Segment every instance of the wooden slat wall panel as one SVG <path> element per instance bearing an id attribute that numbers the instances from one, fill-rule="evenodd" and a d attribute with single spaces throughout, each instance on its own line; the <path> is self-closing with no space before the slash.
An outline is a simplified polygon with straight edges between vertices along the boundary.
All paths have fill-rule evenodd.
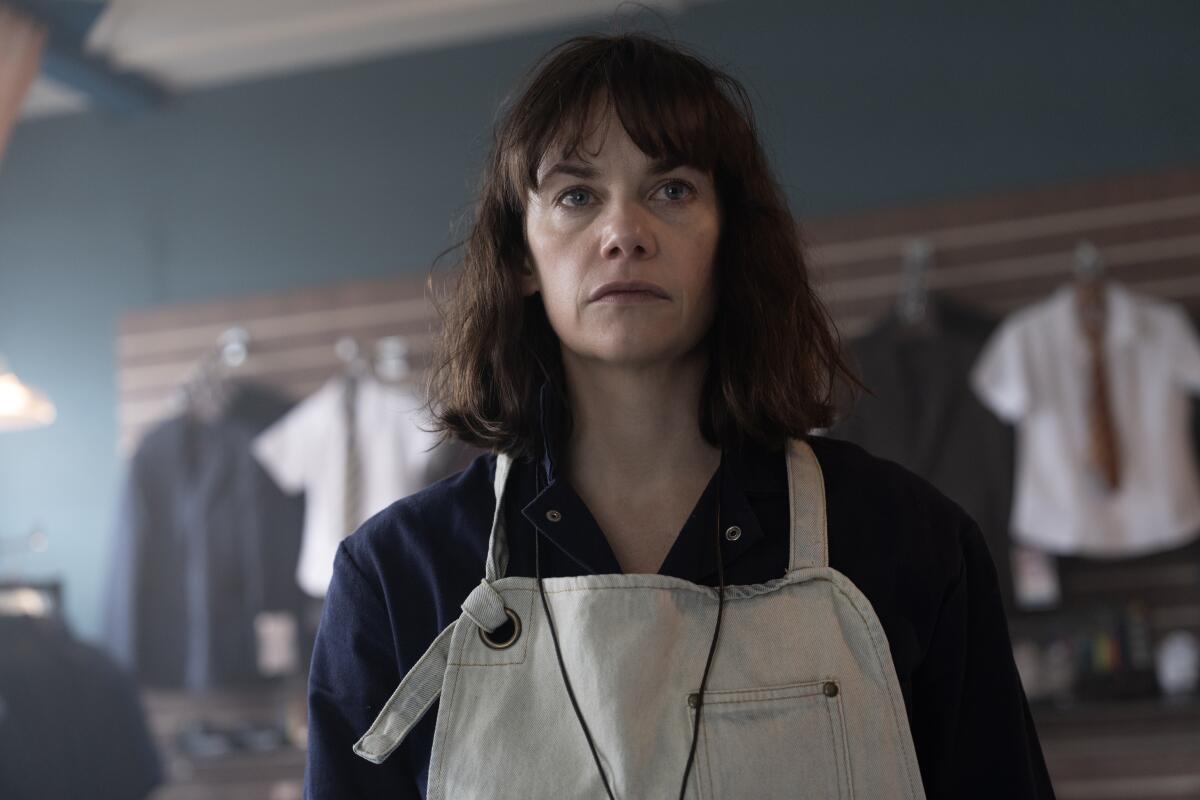
<path id="1" fill-rule="evenodd" d="M 421 298 L 425 293 L 424 276 L 406 275 L 387 279 L 357 281 L 296 289 L 283 294 L 240 298 L 235 303 L 217 302 L 163 307 L 133 312 L 122 317 L 119 323 L 119 335 L 123 337 L 144 333 L 156 334 L 207 325 L 237 323 L 246 317 L 253 318 L 329 310 Z"/>
<path id="2" fill-rule="evenodd" d="M 232 327 L 243 327 L 250 336 L 250 356 L 234 374 L 272 386 L 297 399 L 315 390 L 342 367 L 333 345 L 343 336 L 353 336 L 365 347 L 385 336 L 403 336 L 408 345 L 412 380 L 418 380 L 429 360 L 438 318 L 423 276 L 409 276 L 304 288 L 275 295 L 238 298 L 232 300 L 152 309 L 125 314 L 119 322 L 116 349 L 118 368 L 118 422 L 120 451 L 129 453 L 146 430 L 172 413 L 172 396 L 202 358 L 216 347 L 219 337 Z M 440 270 L 434 290 L 444 291 Z"/>
<path id="3" fill-rule="evenodd" d="M 1046 294 L 1071 277 L 1075 244 L 1085 237 L 1100 247 L 1111 276 L 1139 291 L 1177 301 L 1194 314 L 1200 314 L 1200 169 L 1188 168 L 1079 185 L 1035 190 L 854 216 L 815 220 L 803 226 L 814 272 L 845 339 L 862 334 L 894 301 L 900 285 L 903 246 L 912 238 L 923 237 L 935 245 L 936 267 L 929 276 L 929 287 L 1000 317 Z"/>

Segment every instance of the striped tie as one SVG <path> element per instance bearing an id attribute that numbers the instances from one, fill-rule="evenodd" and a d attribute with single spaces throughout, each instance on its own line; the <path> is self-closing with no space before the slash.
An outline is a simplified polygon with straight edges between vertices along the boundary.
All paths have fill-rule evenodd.
<path id="1" fill-rule="evenodd" d="M 1108 490 L 1113 491 L 1119 488 L 1121 480 L 1121 458 L 1118 433 L 1113 413 L 1105 355 L 1103 318 L 1094 314 L 1085 316 L 1083 326 L 1088 345 L 1090 382 L 1088 400 L 1089 454 L 1091 464 Z"/>

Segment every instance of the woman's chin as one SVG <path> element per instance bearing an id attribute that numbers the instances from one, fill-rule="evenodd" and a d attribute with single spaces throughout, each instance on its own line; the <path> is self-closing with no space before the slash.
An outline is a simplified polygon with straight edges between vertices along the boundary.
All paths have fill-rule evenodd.
<path id="1" fill-rule="evenodd" d="M 660 338 L 652 338 L 648 340 L 655 343 L 650 347 L 645 339 L 616 342 L 607 342 L 576 356 L 579 361 L 587 362 L 590 367 L 623 368 L 637 369 L 652 367 L 656 365 L 667 365 L 678 362 L 681 358 L 680 353 L 687 352 L 687 348 L 676 347 L 673 343 L 665 342 Z"/>

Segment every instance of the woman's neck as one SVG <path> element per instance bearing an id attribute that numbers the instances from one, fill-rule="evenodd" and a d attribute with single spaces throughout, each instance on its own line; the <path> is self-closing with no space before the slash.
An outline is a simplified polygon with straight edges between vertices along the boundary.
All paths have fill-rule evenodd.
<path id="1" fill-rule="evenodd" d="M 699 402 L 705 367 L 703 363 L 666 370 L 621 371 L 615 370 L 568 370 L 568 394 L 574 422 L 563 468 L 569 481 L 596 518 L 626 571 L 653 572 L 646 565 L 657 567 L 720 463 L 720 449 L 707 442 L 699 431 Z"/>
<path id="2" fill-rule="evenodd" d="M 700 434 L 700 397 L 707 361 L 698 356 L 693 359 L 653 368 L 601 367 L 564 362 L 574 425 L 566 451 L 566 474 L 573 485 L 594 497 L 627 498 L 650 497 L 673 488 L 704 485 L 720 463 L 720 449 L 709 444 Z"/>

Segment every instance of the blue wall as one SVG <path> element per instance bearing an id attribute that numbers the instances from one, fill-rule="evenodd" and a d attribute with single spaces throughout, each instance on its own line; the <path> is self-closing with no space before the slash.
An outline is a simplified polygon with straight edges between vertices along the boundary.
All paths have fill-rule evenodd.
<path id="1" fill-rule="evenodd" d="M 38 522 L 52 535 L 48 552 L 0 560 L 0 570 L 65 578 L 71 621 L 84 636 L 99 636 L 99 611 L 121 464 L 115 453 L 115 318 L 126 309 L 423 269 L 452 240 L 451 221 L 466 211 L 498 101 L 536 56 L 566 35 L 598 26 L 579 26 L 189 95 L 156 112 L 130 119 L 93 112 L 20 125 L 0 170 L 0 348 L 20 376 L 47 391 L 59 405 L 60 420 L 48 429 L 0 435 L 0 537 L 23 533 Z M 770 152 L 799 215 L 833 213 L 1200 162 L 1200 4 L 1185 0 L 1141 4 L 1084 0 L 1054 3 L 832 3 L 743 1 L 702 5 L 671 21 L 673 32 L 748 83 Z"/>

